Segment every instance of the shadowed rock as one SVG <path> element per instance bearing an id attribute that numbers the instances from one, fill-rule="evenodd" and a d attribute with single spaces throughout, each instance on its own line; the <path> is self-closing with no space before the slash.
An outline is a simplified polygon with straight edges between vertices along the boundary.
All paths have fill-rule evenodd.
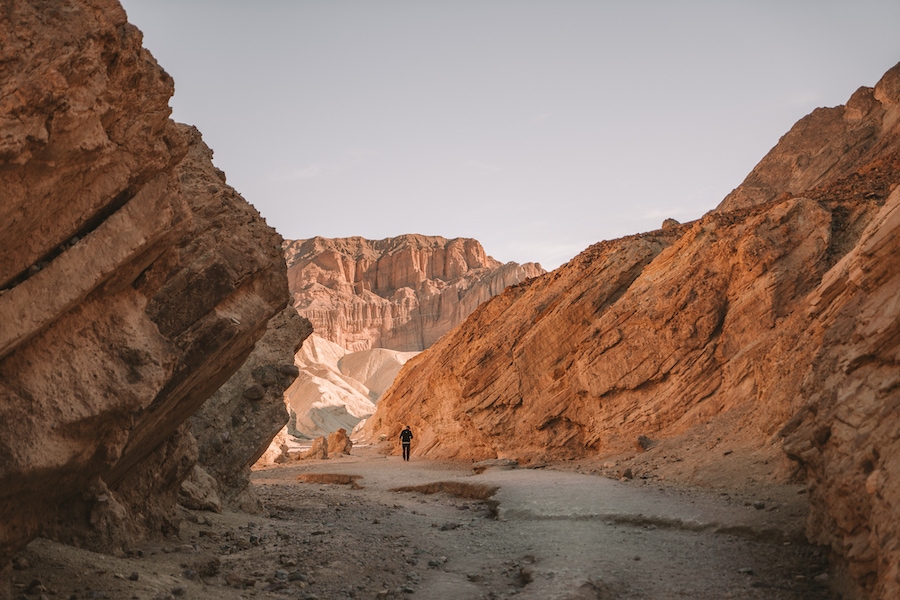
<path id="1" fill-rule="evenodd" d="M 244 363 L 269 322 L 289 301 L 280 238 L 226 182 L 196 130 L 169 120 L 173 82 L 141 45 L 141 33 L 127 22 L 121 6 L 113 0 L 68 0 L 54 3 L 18 1 L 5 5 L 0 27 L 0 269 L 0 493 L 0 564 L 39 533 L 109 551 L 125 548 L 135 536 L 173 530 L 172 514 L 178 490 L 198 459 L 198 447 L 184 422 Z"/>

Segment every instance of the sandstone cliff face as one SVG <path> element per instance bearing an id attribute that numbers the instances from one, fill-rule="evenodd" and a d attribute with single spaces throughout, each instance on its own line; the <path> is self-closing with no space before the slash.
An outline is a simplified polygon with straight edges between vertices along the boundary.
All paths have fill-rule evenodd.
<path id="1" fill-rule="evenodd" d="M 895 260 L 889 259 L 897 238 L 895 207 L 900 191 L 900 65 L 888 72 L 874 90 L 860 89 L 846 107 L 816 113 L 793 129 L 719 209 L 693 223 L 595 245 L 554 272 L 514 287 L 477 309 L 467 321 L 407 364 L 363 430 L 370 440 L 382 434 L 394 439 L 406 422 L 417 432 L 415 454 L 434 457 L 538 459 L 612 455 L 634 447 L 640 435 L 661 441 L 688 431 L 716 431 L 729 446 L 769 456 L 775 469 L 786 422 L 787 450 L 806 469 L 812 492 L 811 538 L 832 546 L 864 589 L 878 597 L 896 596 L 899 553 L 897 508 L 894 408 L 898 405 L 897 350 L 900 287 Z M 727 455 L 721 456 L 721 469 L 730 469 Z"/>
<path id="2" fill-rule="evenodd" d="M 408 235 L 373 241 L 358 237 L 330 239 L 320 237 L 289 242 L 285 245 L 289 283 L 295 307 L 301 315 L 309 319 L 318 335 L 351 351 L 384 348 L 402 351 L 422 351 L 467 317 L 478 305 L 511 285 L 544 272 L 539 265 L 533 263 L 504 265 L 488 256 L 476 240 L 458 238 L 453 240 L 417 235 Z"/>
<path id="3" fill-rule="evenodd" d="M 805 406 L 784 429 L 786 453 L 800 463 L 808 474 L 812 512 L 807 532 L 812 540 L 831 547 L 848 562 L 850 574 L 870 590 L 873 598 L 900 598 L 900 437 L 900 317 L 900 270 L 896 264 L 900 251 L 900 189 L 896 190 L 863 234 L 859 244 L 830 271 L 815 292 L 808 297 L 805 307 L 816 329 L 823 332 L 821 346 L 812 354 L 811 366 L 800 390 Z"/>
<path id="4" fill-rule="evenodd" d="M 196 130 L 175 124 L 168 119 L 172 81 L 141 46 L 141 36 L 113 0 L 68 0 L 51 3 L 14 0 L 0 11 L 0 335 L 0 553 L 1 564 L 39 532 L 109 550 L 122 547 L 147 528 L 166 529 L 179 487 L 197 459 L 198 446 L 183 423 L 238 368 L 266 329 L 267 321 L 289 301 L 280 237 L 224 181 Z"/>

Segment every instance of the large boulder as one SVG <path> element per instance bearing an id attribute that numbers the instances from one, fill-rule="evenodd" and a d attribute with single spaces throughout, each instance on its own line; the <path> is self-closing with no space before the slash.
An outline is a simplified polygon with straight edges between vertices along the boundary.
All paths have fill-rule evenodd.
<path id="1" fill-rule="evenodd" d="M 267 322 L 289 302 L 281 239 L 226 182 L 197 131 L 169 120 L 173 82 L 141 45 L 141 35 L 115 0 L 62 0 L 52 3 L 15 0 L 4 5 L 0 22 L 0 315 L 0 514 L 0 564 L 40 532 L 106 550 L 121 548 L 137 535 L 174 528 L 171 517 L 181 482 L 191 474 L 200 451 L 185 422 L 239 368 L 266 330 Z"/>
<path id="2" fill-rule="evenodd" d="M 294 363 L 294 355 L 312 331 L 309 321 L 299 316 L 292 307 L 287 307 L 270 321 L 266 333 L 256 345 L 253 352 L 236 373 L 208 399 L 190 419 L 192 433 L 199 442 L 199 463 L 216 483 L 215 492 L 225 505 L 251 511 L 259 510 L 261 506 L 249 486 L 250 468 L 265 452 L 274 438 L 289 420 L 283 393 L 292 383 L 300 371 Z"/>
<path id="3" fill-rule="evenodd" d="M 327 437 L 328 451 L 329 455 L 349 455 L 352 449 L 353 443 L 345 429 L 341 428 L 333 432 Z"/>

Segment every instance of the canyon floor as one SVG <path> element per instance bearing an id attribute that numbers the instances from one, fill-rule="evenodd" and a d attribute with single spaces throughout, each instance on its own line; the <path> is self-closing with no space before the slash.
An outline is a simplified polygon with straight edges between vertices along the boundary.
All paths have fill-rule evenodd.
<path id="1" fill-rule="evenodd" d="M 407 463 L 374 447 L 355 447 L 352 454 L 322 460 L 295 462 L 254 471 L 253 485 L 268 509 L 265 515 L 184 511 L 180 535 L 162 543 L 145 543 L 120 557 L 97 554 L 37 539 L 18 557 L 13 572 L 13 597 L 39 598 L 160 600 L 179 597 L 206 600 L 265 598 L 319 599 L 360 598 L 496 599 L 712 599 L 729 598 L 782 600 L 838 598 L 831 591 L 824 552 L 804 542 L 805 497 L 799 485 L 750 485 L 745 492 L 726 492 L 680 486 L 651 477 L 616 480 L 586 471 L 587 463 L 551 464 L 533 468 L 490 467 L 477 474 L 470 463 L 413 459 Z"/>

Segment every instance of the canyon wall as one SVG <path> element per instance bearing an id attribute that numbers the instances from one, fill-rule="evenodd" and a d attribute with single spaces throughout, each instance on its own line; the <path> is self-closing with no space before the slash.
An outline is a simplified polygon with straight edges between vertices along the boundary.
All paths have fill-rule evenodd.
<path id="1" fill-rule="evenodd" d="M 419 235 L 406 235 L 377 241 L 360 238 L 316 238 L 286 242 L 285 248 L 290 288 L 296 310 L 312 322 L 316 334 L 351 351 L 384 348 L 406 352 L 422 351 L 463 320 L 480 304 L 509 286 L 545 272 L 536 264 L 500 263 L 487 255 L 477 240 L 457 238 L 452 240 Z"/>
<path id="2" fill-rule="evenodd" d="M 477 240 L 408 235 L 372 241 L 359 237 L 330 239 L 321 237 L 284 243 L 289 282 L 295 309 L 311 321 L 316 333 L 295 359 L 301 374 L 284 395 L 292 415 L 287 432 L 298 437 L 313 438 L 342 429 L 349 431 L 374 412 L 378 400 L 407 359 L 428 346 L 465 319 L 480 304 L 512 285 L 545 272 L 536 264 L 500 263 L 487 255 Z"/>
<path id="3" fill-rule="evenodd" d="M 280 238 L 226 182 L 197 131 L 169 120 L 173 81 L 141 45 L 141 33 L 128 23 L 120 5 L 112 0 L 63 0 L 53 3 L 11 0 L 0 14 L 0 397 L 0 566 L 38 533 L 107 551 L 123 551 L 137 535 L 174 530 L 172 515 L 181 484 L 191 473 L 201 452 L 186 420 L 243 364 L 270 322 L 290 300 Z M 299 345 L 291 340 L 288 355 Z"/>
<path id="4" fill-rule="evenodd" d="M 811 508 L 809 538 L 830 546 L 866 596 L 884 598 L 900 596 L 900 516 L 895 453 L 899 394 L 897 357 L 900 284 L 896 259 L 900 166 L 900 64 L 874 87 L 857 90 L 847 106 L 818 110 L 794 127 L 719 208 L 695 222 L 597 244 L 554 272 L 512 287 L 476 310 L 468 320 L 408 363 L 363 429 L 369 440 L 383 434 L 395 440 L 401 424 L 410 424 L 417 435 L 414 455 L 466 459 L 513 458 L 524 461 L 610 456 L 694 431 L 711 447 L 725 443 L 730 450 L 718 456 L 719 470 L 728 471 L 740 450 L 769 457 L 774 479 L 790 477 L 789 461 L 779 461 L 785 450 L 809 481 Z"/>

